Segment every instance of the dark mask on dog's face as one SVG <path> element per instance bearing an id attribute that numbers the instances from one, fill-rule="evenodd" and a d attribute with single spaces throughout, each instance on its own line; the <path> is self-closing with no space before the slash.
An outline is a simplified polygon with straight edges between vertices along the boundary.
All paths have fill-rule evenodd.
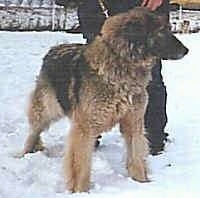
<path id="1" fill-rule="evenodd" d="M 105 39 L 108 42 L 114 38 L 124 43 L 124 45 L 128 44 L 133 53 L 137 53 L 143 57 L 153 56 L 162 59 L 179 59 L 188 53 L 188 49 L 175 37 L 169 29 L 168 23 L 163 21 L 161 17 L 150 11 L 144 8 L 139 7 L 131 10 L 127 13 L 125 13 L 108 18 L 104 24 L 102 30 Z"/>
<path id="2" fill-rule="evenodd" d="M 143 46 L 144 52 L 146 54 L 153 55 L 159 58 L 164 59 L 179 59 L 186 55 L 188 53 L 188 49 L 182 44 L 182 42 L 177 39 L 170 30 L 168 22 L 163 22 L 162 18 L 158 16 L 151 12 L 147 12 L 142 16 L 138 16 L 137 20 L 128 22 L 127 23 L 125 27 L 125 30 L 123 30 L 123 35 L 122 35 L 128 42 L 133 43 L 135 47 L 139 46 Z"/>
<path id="3" fill-rule="evenodd" d="M 148 37 L 147 41 L 147 45 L 149 49 L 149 50 L 153 55 L 157 56 L 162 59 L 170 59 L 174 60 L 179 59 L 183 57 L 188 53 L 188 49 L 182 44 L 182 42 L 177 39 L 167 27 L 163 27 L 151 33 L 148 34 L 152 35 Z"/>

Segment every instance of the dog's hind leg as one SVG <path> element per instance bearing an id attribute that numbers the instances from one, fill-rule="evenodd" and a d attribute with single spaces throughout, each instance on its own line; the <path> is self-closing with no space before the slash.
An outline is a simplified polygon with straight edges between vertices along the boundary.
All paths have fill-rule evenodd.
<path id="1" fill-rule="evenodd" d="M 48 128 L 49 127 L 51 122 L 57 120 L 62 117 L 64 116 L 64 114 L 59 104 L 56 99 L 53 89 L 48 86 L 44 84 L 38 84 L 31 97 L 28 110 L 28 116 L 30 131 L 24 147 L 23 154 L 23 155 L 27 153 L 34 152 L 41 150 L 44 148 L 41 140 L 40 137 L 41 132 Z"/>
<path id="2" fill-rule="evenodd" d="M 147 167 L 145 158 L 147 157 L 148 153 L 148 145 L 147 140 L 144 135 L 144 116 L 143 112 L 141 112 L 144 107 L 141 106 L 141 108 L 135 109 L 130 110 L 121 120 L 120 123 L 120 128 L 123 135 L 124 136 L 127 147 L 127 167 L 129 176 L 135 180 L 141 182 L 146 182 L 148 181 L 147 174 Z"/>
<path id="3" fill-rule="evenodd" d="M 92 136 L 86 122 L 80 119 L 79 120 L 78 122 L 77 120 L 72 122 L 72 127 L 69 136 L 67 140 L 67 145 L 65 154 L 64 159 L 64 168 L 65 180 L 67 187 L 67 189 L 71 192 L 85 192 L 89 190 L 90 178 L 91 161 L 92 155 L 92 151 L 93 151 L 96 138 Z"/>

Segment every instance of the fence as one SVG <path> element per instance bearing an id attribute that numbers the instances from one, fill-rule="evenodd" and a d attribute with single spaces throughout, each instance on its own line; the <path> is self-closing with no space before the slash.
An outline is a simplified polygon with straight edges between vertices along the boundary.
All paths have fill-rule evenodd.
<path id="1" fill-rule="evenodd" d="M 34 31 L 53 30 L 64 30 L 70 28 L 77 21 L 76 10 L 69 9 L 65 9 L 64 7 L 56 5 L 53 0 L 0 0 L 0 30 L 23 31 L 31 31 L 36 30 Z"/>
<path id="2" fill-rule="evenodd" d="M 78 23 L 76 10 L 71 8 L 66 9 L 62 6 L 55 5 L 55 0 L 0 0 L 0 30 L 19 31 L 38 31 L 49 30 L 53 31 L 70 29 L 74 24 Z M 200 32 L 200 11 L 191 11 L 183 10 L 183 17 L 181 21 L 179 18 L 179 12 L 175 11 L 171 12 L 170 16 L 170 20 L 172 27 L 172 31 L 181 33 L 190 32 Z"/>

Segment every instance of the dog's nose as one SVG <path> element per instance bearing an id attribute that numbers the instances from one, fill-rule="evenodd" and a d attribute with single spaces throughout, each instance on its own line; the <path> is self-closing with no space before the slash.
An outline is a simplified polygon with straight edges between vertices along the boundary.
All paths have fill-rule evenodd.
<path id="1" fill-rule="evenodd" d="M 184 55 L 188 54 L 189 50 L 189 49 L 185 47 L 185 50 Z"/>
<path id="2" fill-rule="evenodd" d="M 188 48 L 184 46 L 180 52 L 174 59 L 179 59 L 183 58 L 187 53 L 188 55 L 189 49 Z"/>
<path id="3" fill-rule="evenodd" d="M 189 50 L 188 48 L 184 46 L 184 47 L 181 54 L 177 57 L 179 59 L 183 57 L 187 54 L 188 54 Z"/>

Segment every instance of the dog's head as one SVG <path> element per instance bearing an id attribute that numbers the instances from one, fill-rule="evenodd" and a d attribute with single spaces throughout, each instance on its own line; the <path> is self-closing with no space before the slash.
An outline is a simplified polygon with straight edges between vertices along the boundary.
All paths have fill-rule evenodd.
<path id="1" fill-rule="evenodd" d="M 120 45 L 121 49 L 129 47 L 129 49 L 132 53 L 136 52 L 142 56 L 154 56 L 163 59 L 177 59 L 181 58 L 188 53 L 188 49 L 175 37 L 169 29 L 168 24 L 164 23 L 157 15 L 149 11 L 145 8 L 138 7 L 126 13 L 121 14 L 108 18 L 105 22 L 101 30 L 101 34 L 104 40 L 110 44 L 114 49 L 118 45 Z"/>

